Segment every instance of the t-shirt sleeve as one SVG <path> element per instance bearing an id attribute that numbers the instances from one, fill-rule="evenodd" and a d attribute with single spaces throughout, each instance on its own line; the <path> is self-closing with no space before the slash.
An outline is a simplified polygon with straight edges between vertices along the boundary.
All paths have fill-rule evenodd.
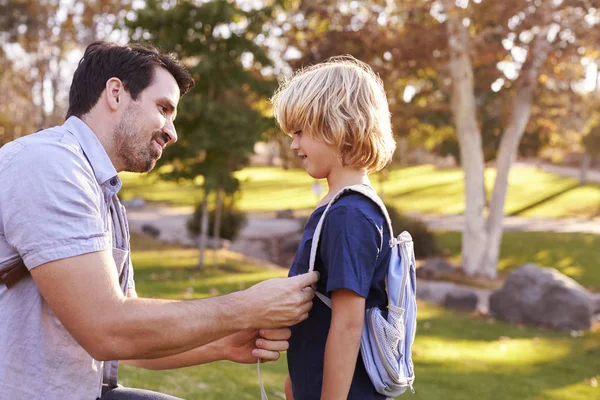
<path id="1" fill-rule="evenodd" d="M 337 289 L 348 289 L 365 298 L 368 296 L 375 270 L 376 262 L 382 246 L 382 230 L 370 219 L 355 208 L 345 205 L 340 205 L 329 212 L 326 217 L 320 240 L 320 255 L 328 276 L 326 288 L 328 294 Z"/>
<path id="2" fill-rule="evenodd" d="M 27 146 L 17 153 L 2 170 L 0 177 L 3 186 L 0 192 L 0 218 L 6 240 L 21 256 L 29 269 L 48 262 L 92 252 L 110 249 L 110 234 L 102 218 L 101 193 L 92 170 L 82 154 L 78 154 L 76 150 L 60 143 Z"/>

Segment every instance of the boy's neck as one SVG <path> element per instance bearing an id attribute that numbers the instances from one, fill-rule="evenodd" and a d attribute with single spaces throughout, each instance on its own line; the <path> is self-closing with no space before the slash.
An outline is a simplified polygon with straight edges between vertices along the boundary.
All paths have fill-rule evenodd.
<path id="1" fill-rule="evenodd" d="M 348 186 L 360 184 L 365 184 L 371 186 L 370 180 L 366 171 L 361 169 L 352 169 L 344 168 L 330 174 L 327 178 L 328 188 L 328 193 L 319 203 L 319 207 L 328 203 L 335 194 L 345 187 Z"/>

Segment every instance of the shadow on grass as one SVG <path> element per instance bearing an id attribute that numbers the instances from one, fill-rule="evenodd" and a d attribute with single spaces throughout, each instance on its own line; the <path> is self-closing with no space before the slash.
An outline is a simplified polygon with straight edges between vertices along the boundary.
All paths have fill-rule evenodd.
<path id="1" fill-rule="evenodd" d="M 562 195 L 579 187 L 580 186 L 579 182 L 569 186 L 561 190 L 532 203 L 526 206 L 519 209 L 513 211 L 508 214 L 510 216 L 517 216 L 525 212 L 535 208 L 556 198 Z"/>

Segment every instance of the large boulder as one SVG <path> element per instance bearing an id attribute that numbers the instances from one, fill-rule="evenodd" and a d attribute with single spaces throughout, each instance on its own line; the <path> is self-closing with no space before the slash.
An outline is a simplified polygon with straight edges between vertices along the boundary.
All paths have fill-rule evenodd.
<path id="1" fill-rule="evenodd" d="M 457 310 L 457 311 L 472 312 L 476 310 L 479 302 L 479 298 L 475 290 L 467 288 L 461 287 L 457 287 L 446 294 L 444 301 L 444 307 L 447 308 Z"/>
<path id="2" fill-rule="evenodd" d="M 489 302 L 490 315 L 514 323 L 545 327 L 564 331 L 581 330 L 587 330 L 591 328 L 593 312 L 593 304 L 592 297 L 588 291 L 572 279 L 551 268 L 539 267 L 533 264 L 525 264 L 510 274 L 501 288 L 492 293 Z"/>

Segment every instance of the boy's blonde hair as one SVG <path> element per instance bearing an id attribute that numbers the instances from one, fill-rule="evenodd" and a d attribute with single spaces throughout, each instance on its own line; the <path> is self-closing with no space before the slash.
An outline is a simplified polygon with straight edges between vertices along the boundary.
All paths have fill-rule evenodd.
<path id="1" fill-rule="evenodd" d="M 368 65 L 350 56 L 339 56 L 299 71 L 289 79 L 282 83 L 272 99 L 275 117 L 284 132 L 289 135 L 301 130 L 305 134 L 334 146 L 343 165 L 355 168 L 364 168 L 369 172 L 381 170 L 390 162 L 396 146 L 392 133 L 389 108 L 382 81 Z"/>

